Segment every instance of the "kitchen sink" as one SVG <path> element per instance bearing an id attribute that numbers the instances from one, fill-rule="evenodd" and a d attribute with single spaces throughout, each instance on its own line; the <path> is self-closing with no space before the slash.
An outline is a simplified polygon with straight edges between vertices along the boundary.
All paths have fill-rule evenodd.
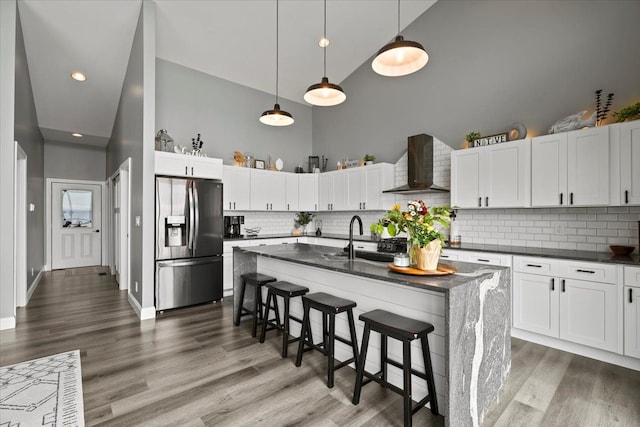
<path id="1" fill-rule="evenodd" d="M 362 251 L 355 251 L 355 257 L 371 261 L 382 262 L 393 262 L 393 254 L 385 253 L 372 252 Z M 348 252 L 344 251 L 338 252 L 324 254 L 330 259 L 334 259 L 336 260 L 345 259 L 345 261 L 348 257 Z"/>

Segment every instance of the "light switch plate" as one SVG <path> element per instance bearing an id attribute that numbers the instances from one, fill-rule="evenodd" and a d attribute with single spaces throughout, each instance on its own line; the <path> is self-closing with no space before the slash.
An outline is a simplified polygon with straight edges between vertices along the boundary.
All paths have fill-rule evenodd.
<path id="1" fill-rule="evenodd" d="M 135 219 L 135 224 L 138 228 L 141 224 L 141 220 L 140 216 L 136 216 Z"/>
<path id="2" fill-rule="evenodd" d="M 31 203 L 29 205 L 29 211 L 31 212 L 35 211 L 35 204 Z"/>

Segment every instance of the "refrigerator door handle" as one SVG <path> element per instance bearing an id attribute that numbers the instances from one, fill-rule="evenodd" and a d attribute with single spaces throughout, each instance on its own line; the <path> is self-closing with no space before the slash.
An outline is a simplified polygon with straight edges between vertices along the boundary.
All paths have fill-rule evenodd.
<path id="1" fill-rule="evenodd" d="M 189 204 L 189 220 L 188 245 L 188 249 L 193 249 L 194 224 L 194 206 L 193 201 L 192 182 L 188 180 L 187 187 L 188 196 Z"/>
<path id="2" fill-rule="evenodd" d="M 194 235 L 193 242 L 193 255 L 195 256 L 197 240 L 196 236 L 200 235 L 199 234 L 200 223 L 199 206 L 199 196 L 196 181 L 192 181 L 192 188 L 194 204 L 194 230 L 193 237 Z"/>
<path id="3" fill-rule="evenodd" d="M 213 262 L 222 260 L 219 256 L 213 257 L 191 259 L 175 260 L 171 260 L 157 261 L 157 267 L 181 267 L 199 265 L 210 264 Z"/>

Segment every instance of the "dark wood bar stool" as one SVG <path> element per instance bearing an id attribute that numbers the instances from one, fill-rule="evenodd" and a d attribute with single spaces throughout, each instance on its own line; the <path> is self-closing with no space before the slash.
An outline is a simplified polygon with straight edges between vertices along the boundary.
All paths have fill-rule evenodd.
<path id="1" fill-rule="evenodd" d="M 297 342 L 300 338 L 289 339 L 290 324 L 290 320 L 294 320 L 302 324 L 302 319 L 290 315 L 290 299 L 296 297 L 305 295 L 309 292 L 308 288 L 290 283 L 285 281 L 277 281 L 265 285 L 268 290 L 265 310 L 260 339 L 260 343 L 264 343 L 267 330 L 279 330 L 283 333 L 281 357 L 286 358 L 288 354 L 288 346 L 292 343 Z M 284 318 L 282 324 L 280 321 L 280 316 L 278 312 L 277 296 L 283 297 L 284 303 Z M 269 319 L 270 308 L 274 308 L 275 316 L 275 323 Z"/>
<path id="2" fill-rule="evenodd" d="M 316 349 L 328 357 L 327 378 L 327 386 L 331 389 L 334 385 L 334 372 L 338 369 L 358 360 L 357 338 L 355 332 L 355 324 L 353 316 L 353 309 L 357 304 L 353 301 L 341 298 L 325 293 L 321 292 L 302 296 L 304 311 L 301 334 L 295 366 L 301 366 L 303 353 L 305 350 L 305 346 L 309 346 L 308 350 Z M 322 313 L 323 327 L 323 340 L 321 344 L 314 344 L 309 315 L 312 308 Z M 346 311 L 348 317 L 350 336 L 350 340 L 346 339 L 335 334 L 335 315 Z M 335 349 L 335 339 L 351 346 L 353 351 L 353 357 L 335 365 L 334 353 Z"/>
<path id="3" fill-rule="evenodd" d="M 404 399 L 404 426 L 412 426 L 412 415 L 425 405 L 430 402 L 431 406 L 431 412 L 435 415 L 439 415 L 427 335 L 435 329 L 432 324 L 404 317 L 382 310 L 374 310 L 369 312 L 361 314 L 359 318 L 365 325 L 362 341 L 361 355 L 357 365 L 356 380 L 352 404 L 357 405 L 360 399 L 361 389 L 364 384 L 374 381 L 391 390 L 402 395 Z M 381 371 L 374 375 L 364 370 L 369 339 L 371 329 L 381 334 Z M 427 380 L 428 395 L 414 407 L 412 403 L 411 374 Z M 411 341 L 420 338 L 426 373 L 421 373 L 411 368 Z M 387 354 L 387 336 L 403 342 L 403 364 L 387 358 Z M 387 382 L 387 363 L 403 369 L 403 390 Z M 363 382 L 363 376 L 368 378 Z"/>
<path id="4" fill-rule="evenodd" d="M 235 326 L 239 326 L 241 317 L 245 315 L 251 315 L 253 318 L 252 333 L 253 338 L 257 335 L 257 327 L 258 319 L 262 320 L 263 316 L 262 291 L 262 286 L 277 280 L 275 277 L 256 272 L 243 274 L 241 277 L 243 281 L 240 290 L 239 300 L 240 304 L 234 322 Z M 248 285 L 255 287 L 253 309 L 251 310 L 244 307 L 244 299 L 246 287 Z"/>

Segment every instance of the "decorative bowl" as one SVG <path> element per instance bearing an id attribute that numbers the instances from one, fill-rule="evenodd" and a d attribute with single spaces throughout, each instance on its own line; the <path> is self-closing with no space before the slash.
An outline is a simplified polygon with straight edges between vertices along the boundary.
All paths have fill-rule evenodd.
<path id="1" fill-rule="evenodd" d="M 613 253 L 618 256 L 627 256 L 631 254 L 634 250 L 635 248 L 636 247 L 632 246 L 611 245 L 610 248 Z"/>

